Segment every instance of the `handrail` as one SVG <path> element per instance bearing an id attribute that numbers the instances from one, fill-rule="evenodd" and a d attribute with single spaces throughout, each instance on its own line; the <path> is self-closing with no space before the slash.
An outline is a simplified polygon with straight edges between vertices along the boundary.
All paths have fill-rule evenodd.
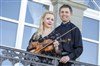
<path id="1" fill-rule="evenodd" d="M 58 62 L 60 59 L 61 58 L 59 58 L 48 56 L 41 54 L 37 54 L 33 53 L 35 54 L 22 50 L 13 48 L 5 46 L 1 46 L 0 44 L 0 51 L 1 49 L 0 53 L 2 50 L 2 54 L 0 54 L 0 63 L 1 65 L 4 60 L 9 59 L 12 63 L 13 65 L 14 66 L 16 63 L 21 62 L 23 62 L 21 63 L 25 66 L 29 65 L 33 63 L 34 64 L 38 64 L 39 66 L 39 64 L 47 66 L 49 65 L 50 66 L 57 66 Z M 51 64 L 47 63 L 43 63 L 35 61 L 32 61 L 36 58 L 33 58 L 37 56 L 38 57 L 42 57 L 46 58 L 51 59 L 55 62 Z M 78 65 L 91 66 L 99 66 L 97 65 L 92 64 L 88 63 L 85 63 L 83 62 L 70 60 L 69 62 L 74 63 L 72 64 Z M 25 58 L 29 58 L 30 59 L 25 59 Z M 13 63 L 14 60 L 16 62 Z"/>

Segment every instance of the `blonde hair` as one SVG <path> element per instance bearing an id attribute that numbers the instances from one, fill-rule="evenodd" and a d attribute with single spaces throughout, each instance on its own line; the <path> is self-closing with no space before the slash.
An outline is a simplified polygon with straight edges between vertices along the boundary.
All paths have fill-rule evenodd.
<path id="1" fill-rule="evenodd" d="M 39 27 L 37 33 L 37 35 L 39 35 L 43 32 L 44 28 L 44 26 L 43 21 L 45 17 L 47 14 L 51 14 L 54 15 L 52 11 L 49 11 L 45 12 L 41 18 Z"/>

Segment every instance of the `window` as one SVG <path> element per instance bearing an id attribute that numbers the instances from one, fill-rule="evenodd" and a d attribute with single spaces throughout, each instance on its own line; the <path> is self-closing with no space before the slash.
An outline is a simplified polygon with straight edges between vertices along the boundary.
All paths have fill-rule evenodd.
<path id="1" fill-rule="evenodd" d="M 28 1 L 27 9 L 25 22 L 37 25 L 39 25 L 40 20 L 41 16 L 41 14 L 42 16 L 44 12 L 50 8 L 48 7 L 50 6 L 39 3 L 31 1 Z"/>
<path id="2" fill-rule="evenodd" d="M 89 11 L 87 11 L 87 15 L 86 13 L 83 19 L 83 20 L 82 24 L 83 22 L 82 26 L 83 30 L 82 28 L 83 43 L 83 47 L 84 47 L 83 53 L 80 58 L 80 61 L 88 63 L 90 63 L 98 65 L 99 63 L 98 64 L 99 60 L 98 62 L 99 58 L 99 50 L 100 52 L 99 47 L 99 21 L 98 17 L 99 17 L 97 13 L 93 12 L 92 13 L 93 9 L 91 12 L 91 9 L 89 13 Z"/>
<path id="3" fill-rule="evenodd" d="M 0 43 L 3 45 L 14 47 L 15 47 L 16 36 L 17 30 L 17 24 L 8 22 L 9 21 L 4 21 L 2 20 L 0 24 Z"/>
<path id="4" fill-rule="evenodd" d="M 0 0 L 0 10 L 1 8 L 0 12 L 0 16 L 5 17 L 12 19 L 19 20 L 19 16 L 20 6 L 20 0 Z"/>
<path id="5" fill-rule="evenodd" d="M 84 17 L 83 22 L 83 28 L 82 33 L 83 37 L 95 40 L 97 40 L 98 42 L 99 38 L 99 21 L 95 20 L 90 18 Z"/>
<path id="6" fill-rule="evenodd" d="M 98 44 L 86 41 L 83 41 L 83 45 L 84 49 L 82 55 L 80 57 L 80 61 L 88 63 L 97 64 L 99 63 L 97 63 L 98 61 Z"/>

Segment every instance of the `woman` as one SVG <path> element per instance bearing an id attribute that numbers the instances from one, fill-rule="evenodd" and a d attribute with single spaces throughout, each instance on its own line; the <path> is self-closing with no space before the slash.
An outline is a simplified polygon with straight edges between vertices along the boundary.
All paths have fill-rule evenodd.
<path id="1" fill-rule="evenodd" d="M 45 12 L 43 16 L 41 18 L 39 29 L 38 28 L 37 32 L 34 33 L 29 42 L 29 44 L 27 48 L 27 51 L 34 53 L 34 50 L 36 49 L 32 49 L 33 47 L 32 46 L 32 42 L 38 41 L 40 38 L 43 38 L 49 35 L 52 31 L 53 26 L 54 22 L 54 16 L 53 12 L 49 11 L 47 12 Z M 48 55 L 53 56 L 55 52 L 54 53 L 54 49 L 58 46 L 58 43 L 54 42 L 53 47 L 52 45 L 53 49 L 52 50 L 47 52 L 43 51 L 42 54 L 44 54 Z M 43 57 L 42 60 L 43 61 Z M 41 59 L 41 58 L 40 57 L 40 59 Z M 45 60 L 47 59 L 44 59 Z M 46 61 L 46 62 L 47 62 L 48 61 Z"/>
<path id="2" fill-rule="evenodd" d="M 43 16 L 41 18 L 39 29 L 38 28 L 37 32 L 34 33 L 29 42 L 29 46 L 27 47 L 27 51 L 34 52 L 34 48 L 32 51 L 33 46 L 32 48 L 32 42 L 37 41 L 41 38 L 42 38 L 48 35 L 52 32 L 52 28 L 54 23 L 54 14 L 50 11 L 46 12 L 45 12 Z"/>

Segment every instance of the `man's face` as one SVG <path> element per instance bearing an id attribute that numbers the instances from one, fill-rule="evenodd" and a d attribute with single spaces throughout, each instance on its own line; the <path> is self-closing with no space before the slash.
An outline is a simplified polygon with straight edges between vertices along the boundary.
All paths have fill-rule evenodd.
<path id="1" fill-rule="evenodd" d="M 63 22 L 68 22 L 69 21 L 72 14 L 69 9 L 70 8 L 61 8 L 60 12 L 59 13 L 60 17 Z"/>

